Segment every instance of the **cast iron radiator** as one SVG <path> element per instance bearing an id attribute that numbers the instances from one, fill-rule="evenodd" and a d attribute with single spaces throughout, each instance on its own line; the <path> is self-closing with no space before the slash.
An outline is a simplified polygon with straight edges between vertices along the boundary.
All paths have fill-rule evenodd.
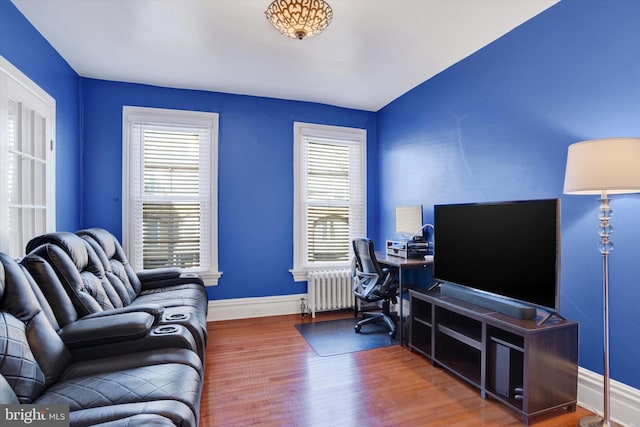
<path id="1" fill-rule="evenodd" d="M 335 270 L 322 270 L 310 271 L 308 274 L 308 285 L 309 307 L 313 318 L 317 311 L 325 311 L 352 308 L 354 305 L 354 297 L 352 289 L 351 269 Z"/>

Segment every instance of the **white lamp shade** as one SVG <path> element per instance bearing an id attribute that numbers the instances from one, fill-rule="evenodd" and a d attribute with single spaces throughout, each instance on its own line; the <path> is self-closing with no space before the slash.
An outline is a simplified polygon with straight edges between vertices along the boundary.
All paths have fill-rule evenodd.
<path id="1" fill-rule="evenodd" d="M 640 138 L 606 138 L 575 143 L 569 146 L 566 167 L 564 187 L 564 193 L 573 194 L 600 194 L 604 192 L 611 194 L 633 193 L 640 192 Z"/>

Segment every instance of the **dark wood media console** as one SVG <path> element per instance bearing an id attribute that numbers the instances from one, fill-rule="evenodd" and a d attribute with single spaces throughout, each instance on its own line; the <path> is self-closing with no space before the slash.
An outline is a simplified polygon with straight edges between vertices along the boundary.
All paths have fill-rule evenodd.
<path id="1" fill-rule="evenodd" d="M 409 348 L 429 358 L 434 365 L 443 367 L 464 380 L 479 388 L 482 398 L 493 397 L 522 415 L 524 424 L 528 426 L 532 417 L 560 408 L 575 412 L 577 399 L 578 323 L 553 317 L 540 326 L 535 320 L 521 320 L 447 296 L 441 296 L 438 290 L 431 291 L 412 289 L 410 293 L 410 317 Z"/>

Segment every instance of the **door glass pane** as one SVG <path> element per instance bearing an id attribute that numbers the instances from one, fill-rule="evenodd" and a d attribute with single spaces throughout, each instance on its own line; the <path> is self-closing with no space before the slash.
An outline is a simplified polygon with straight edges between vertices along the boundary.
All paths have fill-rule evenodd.
<path id="1" fill-rule="evenodd" d="M 46 208 L 37 208 L 35 211 L 35 216 L 34 231 L 31 237 L 34 237 L 43 234 L 47 232 L 46 227 Z M 22 247 L 26 247 L 27 240 L 25 241 Z"/>
<path id="2" fill-rule="evenodd" d="M 34 155 L 37 159 L 45 160 L 46 156 L 46 149 L 47 145 L 46 136 L 46 123 L 45 118 L 35 113 L 34 122 L 34 146 L 35 150 Z"/>
<path id="3" fill-rule="evenodd" d="M 32 208 L 23 208 L 23 213 L 22 217 L 23 221 L 23 229 L 21 247 L 25 247 L 24 243 L 34 236 L 34 219 L 35 210 Z"/>
<path id="4" fill-rule="evenodd" d="M 29 111 L 23 104 L 22 115 L 22 132 L 23 132 L 21 140 L 22 145 L 21 149 L 24 154 L 29 155 L 33 155 L 34 150 L 33 149 L 33 111 Z"/>
<path id="5" fill-rule="evenodd" d="M 11 207 L 9 210 L 9 255 L 15 258 L 20 256 L 24 249 L 22 242 L 21 212 L 20 208 L 16 207 Z"/>
<path id="6" fill-rule="evenodd" d="M 8 103 L 8 141 L 10 150 L 16 150 L 16 141 L 17 137 L 16 133 L 19 125 L 18 120 L 18 105 L 15 101 L 10 99 Z"/>
<path id="7" fill-rule="evenodd" d="M 46 204 L 46 166 L 44 162 L 40 161 L 35 161 L 34 163 L 35 171 L 34 186 L 35 204 L 42 208 Z"/>
<path id="8" fill-rule="evenodd" d="M 28 159 L 24 159 L 22 163 L 23 170 L 22 171 L 22 203 L 26 205 L 31 205 L 34 203 L 33 186 L 32 187 L 33 179 L 33 161 Z"/>
<path id="9" fill-rule="evenodd" d="M 8 182 L 9 204 L 19 204 L 23 201 L 21 197 L 22 193 L 21 182 L 22 184 L 22 167 L 21 156 L 17 155 L 10 151 L 8 157 L 9 164 L 8 167 Z"/>

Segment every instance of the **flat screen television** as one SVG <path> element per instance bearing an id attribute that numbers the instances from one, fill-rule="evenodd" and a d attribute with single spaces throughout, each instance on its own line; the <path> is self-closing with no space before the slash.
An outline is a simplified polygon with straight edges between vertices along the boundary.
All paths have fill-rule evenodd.
<path id="1" fill-rule="evenodd" d="M 559 309 L 559 262 L 560 256 L 559 199 L 437 205 L 434 208 L 434 278 L 436 282 L 454 285 L 475 291 L 519 302 L 556 313 Z"/>

